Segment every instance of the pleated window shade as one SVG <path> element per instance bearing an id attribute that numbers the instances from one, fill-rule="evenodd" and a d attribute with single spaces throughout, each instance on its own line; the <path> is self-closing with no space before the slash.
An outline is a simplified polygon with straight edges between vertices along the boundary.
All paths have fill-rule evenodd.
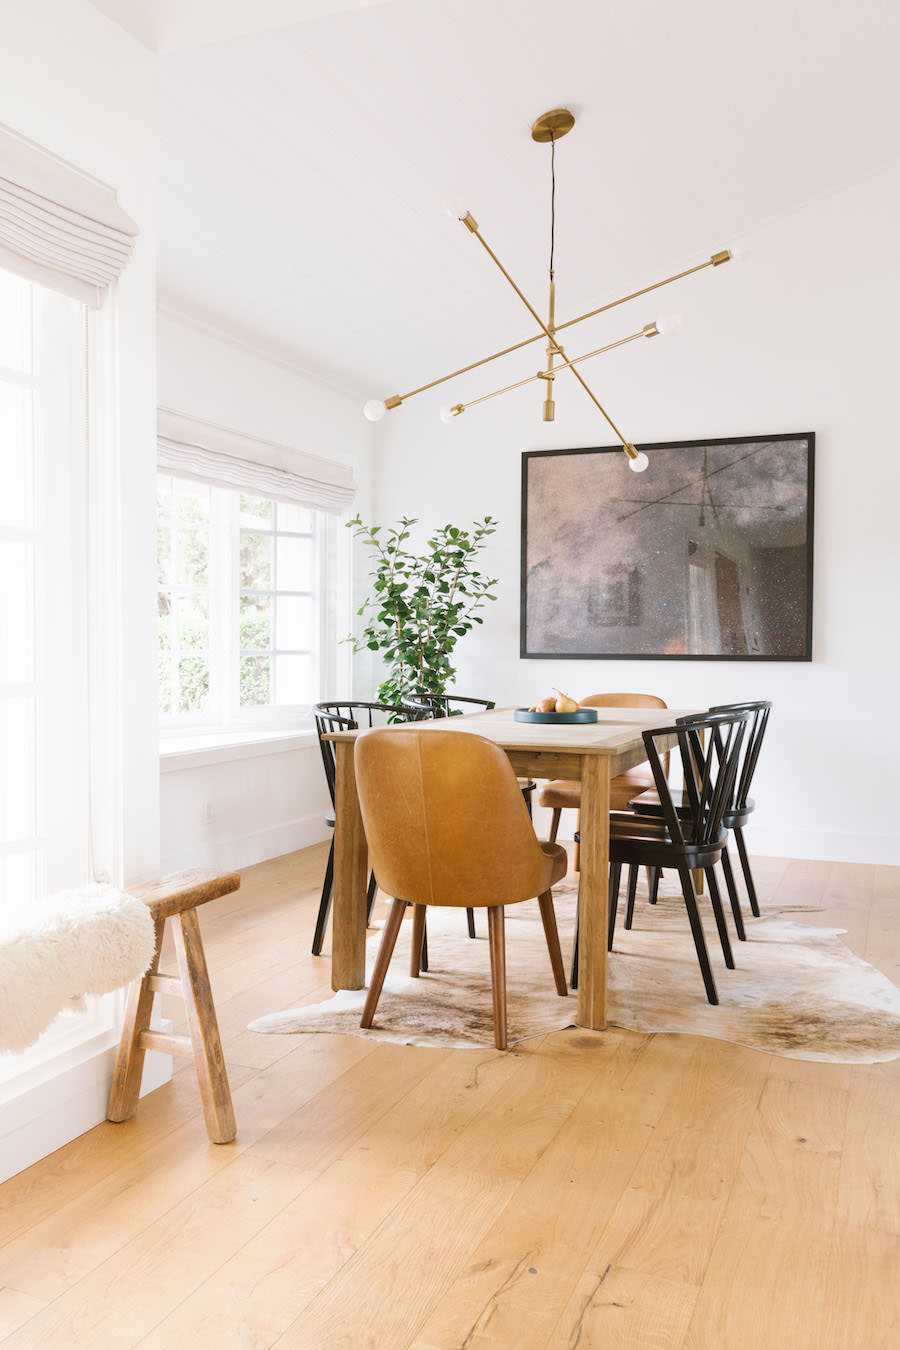
<path id="1" fill-rule="evenodd" d="M 116 201 L 113 191 L 7 130 L 0 128 L 0 267 L 75 298 L 95 308 L 100 306 L 109 285 L 119 277 L 131 254 L 138 228 Z"/>
<path id="2" fill-rule="evenodd" d="M 357 488 L 351 466 L 270 442 L 251 437 L 166 409 L 158 411 L 158 463 L 161 471 L 215 486 L 294 503 L 312 509 L 338 514 L 352 502 Z"/>

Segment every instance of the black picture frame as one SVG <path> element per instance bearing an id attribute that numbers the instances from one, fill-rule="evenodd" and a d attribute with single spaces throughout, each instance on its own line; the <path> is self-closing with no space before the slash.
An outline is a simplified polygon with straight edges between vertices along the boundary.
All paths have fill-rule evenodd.
<path id="1" fill-rule="evenodd" d="M 646 472 L 632 475 L 620 445 L 531 451 L 522 454 L 520 610 L 520 657 L 524 659 L 619 660 L 812 661 L 813 650 L 814 431 L 648 443 L 637 446 L 651 461 Z"/>

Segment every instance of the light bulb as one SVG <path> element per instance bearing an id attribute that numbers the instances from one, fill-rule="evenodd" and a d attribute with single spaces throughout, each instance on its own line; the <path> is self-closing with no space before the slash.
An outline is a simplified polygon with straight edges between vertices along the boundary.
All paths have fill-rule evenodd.
<path id="1" fill-rule="evenodd" d="M 645 471 L 649 464 L 649 460 L 645 453 L 639 451 L 634 459 L 628 457 L 628 466 L 633 472 L 638 473 Z"/>
<path id="2" fill-rule="evenodd" d="M 455 413 L 454 408 L 449 405 L 444 405 L 439 412 L 439 417 L 442 422 L 449 425 L 453 422 L 457 414 Z"/>
<path id="3" fill-rule="evenodd" d="M 464 199 L 458 196 L 454 196 L 447 199 L 444 203 L 444 211 L 451 219 L 458 220 L 462 220 L 470 213 Z"/>
<path id="4" fill-rule="evenodd" d="M 666 313 L 658 317 L 655 321 L 656 327 L 659 334 L 664 337 L 673 335 L 682 325 L 682 318 L 679 314 Z"/>
<path id="5" fill-rule="evenodd" d="M 378 422 L 385 416 L 386 410 L 385 404 L 382 400 L 372 399 L 364 403 L 363 410 L 364 417 L 371 422 Z"/>
<path id="6" fill-rule="evenodd" d="M 742 242 L 736 242 L 728 247 L 728 251 L 730 255 L 731 260 L 737 262 L 741 262 L 745 261 L 748 255 L 748 250 L 746 244 Z"/>

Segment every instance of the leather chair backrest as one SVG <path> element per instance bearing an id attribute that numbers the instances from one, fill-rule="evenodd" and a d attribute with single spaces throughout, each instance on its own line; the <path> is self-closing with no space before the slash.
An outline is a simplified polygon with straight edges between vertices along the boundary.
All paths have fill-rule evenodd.
<path id="1" fill-rule="evenodd" d="M 538 843 L 517 781 L 505 752 L 491 742 L 468 732 L 444 731 L 431 722 L 430 729 L 418 725 L 366 731 L 356 739 L 355 764 L 360 805 L 373 868 L 380 887 L 393 897 L 423 904 L 465 906 L 509 904 L 539 894 L 546 872 L 546 858 Z"/>
<path id="2" fill-rule="evenodd" d="M 651 694 L 631 693 L 602 693 L 588 696 L 580 700 L 581 706 L 596 707 L 644 707 L 667 708 L 666 702 L 657 696 Z"/>

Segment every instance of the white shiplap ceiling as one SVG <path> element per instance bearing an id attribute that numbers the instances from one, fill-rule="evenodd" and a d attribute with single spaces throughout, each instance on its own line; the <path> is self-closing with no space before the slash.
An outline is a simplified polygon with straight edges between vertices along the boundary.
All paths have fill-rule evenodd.
<path id="1" fill-rule="evenodd" d="M 744 233 L 900 156 L 900 120 L 895 70 L 900 41 L 900 6 L 889 0 L 757 0 L 755 4 L 701 0 L 396 0 L 160 57 L 161 105 L 159 274 L 161 304 L 350 387 L 383 398 L 530 333 L 528 318 L 471 236 L 440 209 L 447 196 L 463 196 L 496 251 L 526 291 L 544 307 L 549 226 L 549 151 L 530 140 L 530 124 L 543 110 L 565 104 L 578 115 L 575 130 L 557 149 L 558 316 L 564 319 L 633 285 L 702 258 Z"/>

